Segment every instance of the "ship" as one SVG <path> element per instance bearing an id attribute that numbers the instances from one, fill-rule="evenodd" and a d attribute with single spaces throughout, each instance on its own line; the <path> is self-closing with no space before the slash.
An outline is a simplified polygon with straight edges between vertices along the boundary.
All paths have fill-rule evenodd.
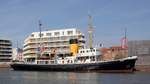
<path id="1" fill-rule="evenodd" d="M 79 42 L 78 39 L 74 38 L 73 38 L 69 40 L 70 48 L 70 53 L 68 54 L 60 53 L 56 53 L 42 54 L 38 57 L 36 58 L 34 62 L 30 63 L 26 62 L 21 62 L 13 63 L 11 64 L 11 68 L 13 68 L 13 70 L 18 70 L 35 71 L 71 71 L 75 72 L 88 71 L 88 72 L 90 71 L 107 72 L 133 72 L 135 69 L 135 63 L 137 59 L 137 56 L 129 56 L 122 58 L 110 60 L 102 60 L 101 58 L 103 54 L 102 53 L 100 50 L 100 48 L 93 47 L 92 44 L 93 44 L 92 40 L 93 34 L 92 36 L 93 30 L 93 28 L 91 22 L 89 22 L 89 31 L 88 29 L 89 37 L 89 46 L 90 47 L 86 48 L 79 49 L 78 42 Z M 91 20 L 91 16 L 89 16 L 90 21 Z M 54 51 L 55 53 L 55 48 Z M 41 27 L 41 24 L 40 25 Z"/>
<path id="2" fill-rule="evenodd" d="M 53 60 L 47 60 L 49 59 L 42 60 L 38 59 L 34 61 L 36 62 L 31 64 L 25 63 L 15 63 L 11 64 L 11 66 L 14 70 L 18 70 L 35 71 L 71 71 L 75 72 L 86 71 L 84 72 L 89 71 L 87 72 L 91 71 L 106 72 L 132 72 L 136 69 L 134 69 L 135 63 L 137 59 L 137 56 L 132 56 L 116 60 L 104 61 L 100 61 L 99 58 L 101 55 L 101 54 L 98 49 L 94 48 L 92 48 L 87 49 L 83 49 L 79 50 L 79 53 L 75 56 L 65 56 L 61 54 L 60 56 L 55 57 L 55 59 Z"/>

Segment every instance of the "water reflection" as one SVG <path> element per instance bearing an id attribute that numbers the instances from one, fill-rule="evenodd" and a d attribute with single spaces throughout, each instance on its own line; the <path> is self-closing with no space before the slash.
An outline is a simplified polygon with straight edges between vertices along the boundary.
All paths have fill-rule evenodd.
<path id="1" fill-rule="evenodd" d="M 45 72 L 27 71 L 18 71 L 6 70 L 0 69 L 0 84 L 150 84 L 149 77 L 150 79 L 150 73 L 146 72 L 142 72 L 130 73 L 125 74 L 123 73 L 116 74 L 108 73 L 88 73 L 70 72 Z"/>
<path id="2" fill-rule="evenodd" d="M 74 73 L 69 73 L 68 76 L 68 80 L 72 81 L 71 82 L 70 84 L 76 84 L 76 74 Z"/>

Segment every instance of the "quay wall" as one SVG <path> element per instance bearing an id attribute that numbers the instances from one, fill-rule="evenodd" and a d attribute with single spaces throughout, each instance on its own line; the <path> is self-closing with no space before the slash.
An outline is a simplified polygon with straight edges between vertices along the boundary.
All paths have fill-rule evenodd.
<path id="1" fill-rule="evenodd" d="M 138 60 L 136 61 L 135 68 L 137 71 L 143 71 L 150 72 L 150 56 L 138 56 Z"/>
<path id="2" fill-rule="evenodd" d="M 10 63 L 0 63 L 0 68 L 10 68 Z"/>

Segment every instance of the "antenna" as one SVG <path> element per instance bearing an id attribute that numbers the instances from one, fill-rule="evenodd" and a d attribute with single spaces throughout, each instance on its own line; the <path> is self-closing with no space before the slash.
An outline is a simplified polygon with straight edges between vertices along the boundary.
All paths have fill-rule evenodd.
<path id="1" fill-rule="evenodd" d="M 93 45 L 93 28 L 94 30 L 92 22 L 92 16 L 90 15 L 88 15 L 88 27 L 89 39 L 89 47 L 92 48 L 93 48 L 92 43 Z"/>

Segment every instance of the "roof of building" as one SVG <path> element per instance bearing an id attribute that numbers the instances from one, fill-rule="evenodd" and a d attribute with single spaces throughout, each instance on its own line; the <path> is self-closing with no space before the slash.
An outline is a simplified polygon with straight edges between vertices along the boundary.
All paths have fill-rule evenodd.
<path id="1" fill-rule="evenodd" d="M 71 30 L 75 30 L 73 29 L 79 30 L 76 28 L 52 28 L 54 29 L 42 30 L 41 32 L 47 32 L 52 31 L 53 32 L 58 31 Z M 34 33 L 38 33 L 41 31 L 36 31 L 38 32 L 31 32 Z"/>
<path id="2" fill-rule="evenodd" d="M 0 36 L 0 40 L 12 40 L 8 37 Z"/>

